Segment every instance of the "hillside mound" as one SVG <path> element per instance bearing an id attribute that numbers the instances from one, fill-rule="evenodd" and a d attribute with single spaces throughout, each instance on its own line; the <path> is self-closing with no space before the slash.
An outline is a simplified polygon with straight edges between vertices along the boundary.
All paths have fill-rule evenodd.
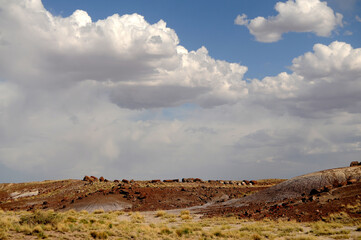
<path id="1" fill-rule="evenodd" d="M 339 187 L 346 185 L 350 181 L 361 181 L 361 166 L 355 166 L 353 167 L 348 167 L 325 170 L 304 175 L 293 178 L 281 183 L 264 190 L 258 192 L 252 195 L 239 199 L 235 200 L 231 200 L 223 204 L 228 205 L 235 205 L 235 206 L 246 203 L 274 202 L 283 200 L 288 199 L 300 197 L 303 195 L 308 195 L 319 192 L 326 188 L 327 189 Z"/>
<path id="2" fill-rule="evenodd" d="M 89 212 L 94 212 L 95 210 L 114 211 L 127 209 L 132 207 L 132 204 L 128 201 L 121 195 L 117 195 L 113 194 L 109 195 L 105 195 L 102 193 L 97 193 L 95 194 L 87 196 L 89 197 L 79 199 L 72 204 L 67 207 L 64 208 L 65 211 L 71 209 L 77 210 L 78 211 L 85 210 Z"/>

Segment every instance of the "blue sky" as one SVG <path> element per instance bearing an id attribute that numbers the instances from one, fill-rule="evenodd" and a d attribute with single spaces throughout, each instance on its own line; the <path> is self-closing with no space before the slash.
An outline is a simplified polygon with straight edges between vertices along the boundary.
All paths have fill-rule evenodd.
<path id="1" fill-rule="evenodd" d="M 282 71 L 289 71 L 287 67 L 291 64 L 293 58 L 311 50 L 314 44 L 319 43 L 328 44 L 336 40 L 345 41 L 357 48 L 361 46 L 361 38 L 360 23 L 354 18 L 357 14 L 361 15 L 361 2 L 352 0 L 331 0 L 327 2 L 333 10 L 344 15 L 345 26 L 339 29 L 329 37 L 319 37 L 311 33 L 288 33 L 284 35 L 282 40 L 276 43 L 268 44 L 257 42 L 245 27 L 235 25 L 234 21 L 237 15 L 244 13 L 251 18 L 259 16 L 274 16 L 278 13 L 273 9 L 278 0 L 266 0 L 245 1 L 231 0 L 227 1 L 207 0 L 192 1 L 188 0 L 182 1 L 169 1 L 165 0 L 149 1 L 124 1 L 110 0 L 105 3 L 96 0 L 59 1 L 43 0 L 44 6 L 55 15 L 68 16 L 78 9 L 86 10 L 93 20 L 103 19 L 116 13 L 120 15 L 137 13 L 145 17 L 145 20 L 152 24 L 162 19 L 166 22 L 167 26 L 175 30 L 180 40 L 180 44 L 184 46 L 189 50 L 196 50 L 202 46 L 206 47 L 213 58 L 233 62 L 240 63 L 249 67 L 246 78 L 262 78 L 266 76 L 275 75 Z M 354 34 L 345 37 L 345 31 L 350 31 Z"/>
<path id="2" fill-rule="evenodd" d="M 324 0 L 182 1 L 115 1 L 79 0 L 75 1 L 27 0 L 0 0 L 0 182 L 14 182 L 50 179 L 81 178 L 85 175 L 103 176 L 109 179 L 130 178 L 139 179 L 197 177 L 208 179 L 237 179 L 287 178 L 318 170 L 346 166 L 352 161 L 361 160 L 361 2 L 357 0 Z"/>

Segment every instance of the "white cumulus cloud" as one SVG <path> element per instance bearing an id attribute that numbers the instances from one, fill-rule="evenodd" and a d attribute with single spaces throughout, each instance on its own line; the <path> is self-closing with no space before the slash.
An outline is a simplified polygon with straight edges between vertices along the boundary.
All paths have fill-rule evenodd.
<path id="1" fill-rule="evenodd" d="M 251 34 L 255 36 L 256 40 L 262 42 L 277 42 L 282 38 L 282 34 L 289 32 L 312 32 L 319 36 L 325 37 L 330 36 L 331 32 L 338 26 L 342 26 L 342 14 L 334 12 L 331 8 L 327 6 L 327 3 L 319 0 L 289 0 L 286 2 L 279 2 L 275 5 L 275 9 L 278 13 L 278 15 L 268 17 L 267 19 L 261 16 L 248 20 L 246 15 L 238 15 L 235 20 L 235 24 L 244 25 L 248 28 Z"/>
<path id="2" fill-rule="evenodd" d="M 120 16 L 116 14 L 105 19 L 93 22 L 91 18 L 85 11 L 77 10 L 70 16 L 65 18 L 52 15 L 43 7 L 40 0 L 2 1 L 1 21 L 0 25 L 1 29 L 2 42 L 6 42 L 0 49 L 0 70 L 3 78 L 12 80 L 22 84 L 57 86 L 65 87 L 80 81 L 91 80 L 101 89 L 109 94 L 111 99 L 120 106 L 126 108 L 151 108 L 178 105 L 187 102 L 197 102 L 202 105 L 213 106 L 235 101 L 248 92 L 243 90 L 242 79 L 247 67 L 232 63 L 216 60 L 210 57 L 205 47 L 189 52 L 179 44 L 178 37 L 173 29 L 168 28 L 163 20 L 152 25 L 145 21 L 144 17 L 137 14 Z M 166 93 L 168 89 L 177 93 L 173 94 Z"/>
<path id="3" fill-rule="evenodd" d="M 65 178 L 79 178 L 83 175 L 103 175 L 108 178 L 131 178 L 140 179 L 190 177 L 238 179 L 276 177 L 289 177 L 324 168 L 342 166 L 360 157 L 361 149 L 361 50 L 343 42 L 336 41 L 328 45 L 316 44 L 310 51 L 297 57 L 292 61 L 289 73 L 284 72 L 261 79 L 242 80 L 247 67 L 212 58 L 205 47 L 190 52 L 181 45 L 175 31 L 167 27 L 164 21 L 149 25 L 144 17 L 137 14 L 120 16 L 114 15 L 102 20 L 95 21 L 84 11 L 78 10 L 68 17 L 54 16 L 47 11 L 39 0 L 0 0 L 0 181 L 17 181 Z M 246 17 L 241 18 L 238 22 L 246 21 Z"/>

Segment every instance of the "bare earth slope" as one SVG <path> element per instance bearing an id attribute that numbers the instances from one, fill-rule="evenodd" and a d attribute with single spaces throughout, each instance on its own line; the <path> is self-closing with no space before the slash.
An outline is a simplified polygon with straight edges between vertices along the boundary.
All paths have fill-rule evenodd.
<path id="1" fill-rule="evenodd" d="M 64 180 L 9 184 L 0 184 L 0 210 L 25 210 L 32 211 L 40 209 L 53 209 L 59 211 L 65 211 L 71 209 L 93 211 L 97 209 L 102 209 L 106 211 L 120 210 L 129 211 L 148 211 L 178 209 L 187 208 L 204 216 L 226 216 L 230 215 L 242 218 L 259 219 L 268 218 L 277 219 L 281 218 L 292 219 L 299 221 L 316 221 L 321 220 L 333 213 L 345 212 L 352 218 L 361 218 L 361 166 L 338 168 L 308 174 L 293 178 L 287 181 L 274 179 L 253 181 L 253 185 L 244 181 L 235 181 L 163 182 L 159 180 L 147 181 L 98 181 Z"/>
<path id="2" fill-rule="evenodd" d="M 332 169 L 308 174 L 296 177 L 269 188 L 239 199 L 230 200 L 223 203 L 213 204 L 204 209 L 200 209 L 198 213 L 208 216 L 221 216 L 228 215 L 237 216 L 241 218 L 260 219 L 266 218 L 277 219 L 281 218 L 290 220 L 293 219 L 299 221 L 314 221 L 323 220 L 334 214 L 342 212 L 346 214 L 352 219 L 359 219 L 361 216 L 361 166 Z"/>
<path id="3" fill-rule="evenodd" d="M 241 199 L 228 202 L 236 205 L 240 203 L 249 202 L 272 202 L 287 199 L 300 197 L 304 194 L 309 195 L 313 189 L 318 191 L 326 187 L 330 189 L 346 185 L 349 180 L 354 179 L 358 181 L 361 179 L 361 166 L 356 166 L 354 167 L 348 167 L 325 170 L 304 175 L 293 178 L 269 188 L 246 197 Z"/>
<path id="4" fill-rule="evenodd" d="M 181 183 L 183 182 L 166 183 L 161 181 L 154 183 L 151 181 L 136 181 L 127 183 L 111 182 L 92 182 L 77 180 L 59 180 L 57 181 L 50 181 L 10 184 L 0 184 L 0 209 L 7 210 L 24 210 L 51 209 L 64 211 L 69 209 L 93 211 L 97 209 L 102 209 L 106 211 L 120 210 L 133 211 L 148 211 L 164 209 L 177 209 L 203 205 L 212 202 L 219 202 L 231 199 L 235 199 L 269 187 L 282 180 L 271 180 L 268 182 L 262 182 L 256 185 L 240 185 L 240 181 L 230 184 L 222 184 L 217 182 Z"/>

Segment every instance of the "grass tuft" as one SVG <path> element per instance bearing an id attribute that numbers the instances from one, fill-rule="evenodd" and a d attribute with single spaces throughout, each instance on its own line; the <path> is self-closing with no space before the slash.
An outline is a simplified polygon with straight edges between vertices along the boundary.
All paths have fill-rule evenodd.
<path id="1" fill-rule="evenodd" d="M 90 234 L 92 238 L 97 239 L 106 239 L 108 238 L 108 234 L 106 232 L 102 231 L 98 232 L 99 231 L 92 231 Z"/>
<path id="2" fill-rule="evenodd" d="M 52 210 L 48 210 L 50 211 L 37 211 L 32 214 L 25 215 L 20 218 L 20 224 L 25 224 L 33 226 L 35 225 L 42 224 L 44 225 L 49 224 L 54 226 L 59 223 L 63 220 L 63 216 L 61 214 L 57 213 Z"/>

